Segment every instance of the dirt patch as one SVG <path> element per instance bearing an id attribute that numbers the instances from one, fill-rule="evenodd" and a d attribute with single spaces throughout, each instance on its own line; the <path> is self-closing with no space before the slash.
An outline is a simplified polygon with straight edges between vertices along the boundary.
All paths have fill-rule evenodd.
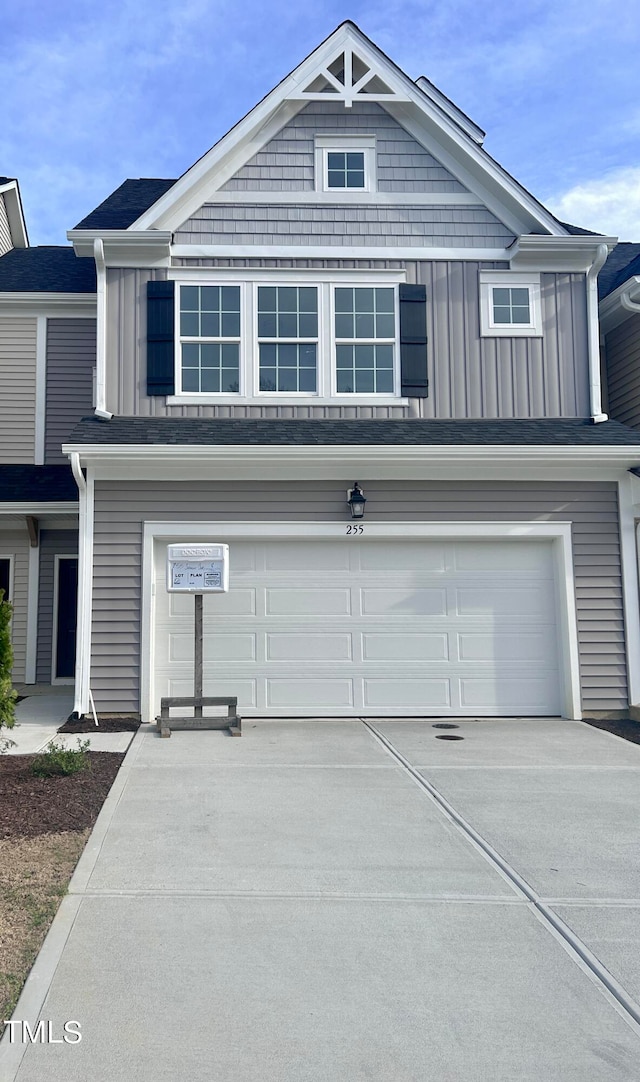
<path id="1" fill-rule="evenodd" d="M 67 888 L 71 875 L 123 759 L 123 754 L 89 752 L 89 769 L 72 775 L 38 778 L 31 773 L 30 766 L 35 756 L 0 756 L 0 1034 L 3 1020 L 10 1017 L 23 985 Z"/>
<path id="2" fill-rule="evenodd" d="M 136 732 L 140 725 L 139 721 L 126 719 L 104 718 L 100 717 L 98 727 L 92 719 L 69 720 L 56 731 L 59 733 L 103 733 L 126 732 Z"/>

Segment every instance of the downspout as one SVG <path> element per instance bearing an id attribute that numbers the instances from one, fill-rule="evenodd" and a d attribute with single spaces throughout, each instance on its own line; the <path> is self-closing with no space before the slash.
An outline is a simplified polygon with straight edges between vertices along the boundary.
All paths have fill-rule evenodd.
<path id="1" fill-rule="evenodd" d="M 70 456 L 71 467 L 79 492 L 79 548 L 77 614 L 75 686 L 73 712 L 78 718 L 87 713 L 89 702 L 89 657 L 87 651 L 87 640 L 90 644 L 88 620 L 90 620 L 90 589 L 88 571 L 88 562 L 91 557 L 88 533 L 89 515 L 87 482 L 82 472 L 78 452 L 72 452 Z M 86 601 L 89 593 L 89 605 Z"/>
<path id="2" fill-rule="evenodd" d="M 97 417 L 103 420 L 110 420 L 113 414 L 106 409 L 106 269 L 103 240 L 99 238 L 94 238 L 94 256 L 96 267 L 97 290 L 96 303 L 96 332 L 97 336 L 96 359 L 96 404 L 94 412 Z"/>
<path id="3" fill-rule="evenodd" d="M 605 244 L 599 244 L 597 250 L 596 255 L 586 275 L 587 316 L 588 330 L 588 346 L 591 418 L 593 423 L 598 423 L 608 420 L 608 415 L 602 412 L 601 391 L 600 358 L 599 322 L 598 313 L 597 278 L 599 272 L 607 258 L 609 247 Z"/>

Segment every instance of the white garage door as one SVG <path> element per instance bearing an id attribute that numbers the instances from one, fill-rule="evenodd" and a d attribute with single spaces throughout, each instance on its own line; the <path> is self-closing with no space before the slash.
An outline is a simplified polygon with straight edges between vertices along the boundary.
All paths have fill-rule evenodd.
<path id="1" fill-rule="evenodd" d="M 243 715 L 323 716 L 374 715 L 490 715 L 556 714 L 560 712 L 556 610 L 551 543 L 533 541 L 395 541 L 346 538 L 342 540 L 308 540 L 230 541 L 231 572 L 229 593 L 204 598 L 204 694 L 237 695 Z M 155 692 L 157 712 L 161 695 L 193 695 L 193 596 L 168 595 L 164 586 L 166 542 L 156 542 Z"/>

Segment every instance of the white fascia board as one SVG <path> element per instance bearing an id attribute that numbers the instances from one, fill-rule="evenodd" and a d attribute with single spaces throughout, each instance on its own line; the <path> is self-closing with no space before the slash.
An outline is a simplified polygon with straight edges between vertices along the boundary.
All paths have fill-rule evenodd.
<path id="1" fill-rule="evenodd" d="M 96 293 L 83 294 L 73 293 L 39 292 L 25 292 L 0 292 L 0 315 L 7 316 L 32 314 L 71 317 L 75 316 L 84 317 L 91 316 L 96 307 Z"/>
<path id="2" fill-rule="evenodd" d="M 364 205 L 405 206 L 463 206 L 484 209 L 485 205 L 475 193 L 437 192 L 420 192 L 412 193 L 372 191 L 370 192 L 358 191 L 355 197 L 353 192 L 336 190 L 329 191 L 277 191 L 249 190 L 237 191 L 221 190 L 210 193 L 206 200 L 207 205 L 301 205 L 344 205 L 358 208 Z"/>
<path id="3" fill-rule="evenodd" d="M 78 501 L 72 502 L 40 502 L 18 501 L 1 501 L 0 506 L 0 515 L 31 515 L 41 517 L 48 515 L 77 514 L 78 508 Z"/>
<path id="4" fill-rule="evenodd" d="M 372 247 L 360 247 L 333 245 L 316 246 L 298 245 L 208 245 L 188 244 L 172 246 L 172 258 L 213 258 L 334 259 L 364 260 L 379 259 L 408 260 L 436 260 L 509 262 L 509 249 L 483 248 Z M 249 267 L 246 275 L 252 274 Z M 223 272 L 229 268 L 218 268 Z"/>
<path id="5" fill-rule="evenodd" d="M 486 136 L 485 132 L 449 99 L 425 76 L 421 76 L 416 79 L 416 86 L 437 106 L 470 136 L 478 145 L 482 145 Z"/>
<path id="6" fill-rule="evenodd" d="M 624 307 L 622 303 L 622 296 L 625 295 L 634 301 L 640 302 L 640 276 L 634 276 L 628 279 L 613 292 L 606 297 L 600 302 L 599 310 L 601 329 L 606 333 L 627 320 L 637 314 Z"/>
<path id="7" fill-rule="evenodd" d="M 21 249 L 28 248 L 29 244 L 19 188 L 17 181 L 11 181 L 4 185 L 0 186 L 0 194 L 4 195 L 5 206 L 13 247 Z"/>
<path id="8" fill-rule="evenodd" d="M 605 244 L 610 252 L 617 245 L 617 238 L 605 236 L 573 235 L 560 237 L 552 236 L 523 235 L 518 237 L 510 249 L 511 268 L 515 270 L 545 270 L 553 272 L 581 273 L 587 271 L 593 263 L 600 246 Z"/>
<path id="9" fill-rule="evenodd" d="M 498 165 L 467 132 L 352 24 L 343 24 L 191 168 L 147 211 L 129 227 L 132 231 L 159 228 L 175 230 L 231 176 L 226 159 L 233 157 L 233 172 L 267 143 L 276 131 L 272 131 L 275 111 L 285 106 L 289 113 L 276 116 L 277 130 L 307 103 L 304 99 L 294 100 L 297 92 L 345 45 L 354 45 L 365 58 L 368 54 L 382 74 L 383 79 L 398 95 L 384 105 L 392 115 L 404 116 L 400 123 L 413 119 L 403 100 L 412 108 L 414 116 L 422 117 L 431 149 L 435 141 L 444 154 L 450 148 L 449 159 L 457 163 L 454 174 L 465 168 L 472 187 L 484 187 L 492 204 L 496 206 L 496 195 L 503 193 L 505 207 L 513 206 L 509 219 L 520 224 L 516 234 L 540 227 L 553 235 L 566 236 L 566 231 L 548 211 Z"/>
<path id="10" fill-rule="evenodd" d="M 158 230 L 138 231 L 134 233 L 127 230 L 68 230 L 67 237 L 72 243 L 77 257 L 94 258 L 94 240 L 99 239 L 103 241 L 105 261 L 107 266 L 162 266 L 167 265 L 172 237 L 170 232 Z"/>

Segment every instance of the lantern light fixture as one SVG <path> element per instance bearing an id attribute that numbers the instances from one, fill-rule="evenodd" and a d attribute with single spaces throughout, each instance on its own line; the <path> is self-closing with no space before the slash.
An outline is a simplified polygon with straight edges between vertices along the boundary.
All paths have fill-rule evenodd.
<path id="1" fill-rule="evenodd" d="M 364 514 L 366 499 L 362 490 L 356 480 L 352 489 L 347 489 L 347 502 L 351 512 L 352 519 L 362 519 Z"/>

